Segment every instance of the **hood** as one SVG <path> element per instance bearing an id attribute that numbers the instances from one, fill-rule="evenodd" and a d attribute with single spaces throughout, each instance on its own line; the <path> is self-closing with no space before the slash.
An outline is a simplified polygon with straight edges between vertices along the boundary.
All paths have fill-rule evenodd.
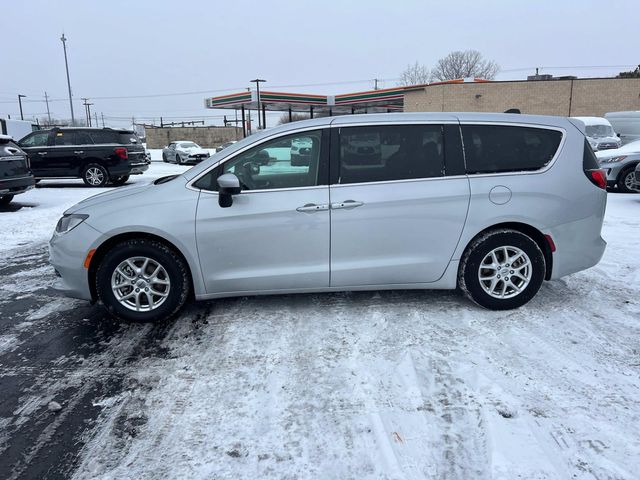
<path id="1" fill-rule="evenodd" d="M 588 137 L 592 140 L 598 143 L 598 144 L 603 143 L 619 143 L 620 139 L 616 136 L 607 136 L 605 137 Z"/>
<path id="2" fill-rule="evenodd" d="M 154 184 L 149 183 L 143 185 L 120 188 L 116 188 L 110 191 L 98 194 L 83 200 L 70 208 L 63 213 L 67 214 L 75 213 L 102 203 L 109 202 L 122 198 L 137 195 L 148 189 Z"/>
<path id="3" fill-rule="evenodd" d="M 190 154 L 206 154 L 209 152 L 206 149 L 197 147 L 191 147 L 187 148 L 179 148 L 176 150 Z"/>

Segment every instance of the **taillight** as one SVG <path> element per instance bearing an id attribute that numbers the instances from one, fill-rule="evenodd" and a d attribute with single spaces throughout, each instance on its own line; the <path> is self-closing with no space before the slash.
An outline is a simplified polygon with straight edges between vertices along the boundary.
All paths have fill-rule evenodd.
<path id="1" fill-rule="evenodd" d="M 124 160 L 128 159 L 128 152 L 126 148 L 122 147 L 117 147 L 119 148 L 115 148 L 114 153 L 120 158 Z"/>
<path id="2" fill-rule="evenodd" d="M 585 170 L 585 175 L 586 173 L 588 179 L 595 185 L 602 189 L 606 189 L 607 184 L 607 180 L 606 171 L 603 169 L 593 169 L 589 170 Z"/>

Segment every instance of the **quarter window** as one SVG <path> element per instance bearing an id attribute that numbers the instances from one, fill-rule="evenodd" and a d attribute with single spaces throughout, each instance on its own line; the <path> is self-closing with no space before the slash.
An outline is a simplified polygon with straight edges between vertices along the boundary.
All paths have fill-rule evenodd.
<path id="1" fill-rule="evenodd" d="M 391 125 L 389 126 L 375 126 L 340 128 L 340 170 L 339 183 L 344 184 L 412 179 L 443 176 L 444 164 L 443 131 L 441 125 Z"/>
<path id="2" fill-rule="evenodd" d="M 514 126 L 488 125 L 461 125 L 463 138 L 467 173 L 493 173 L 515 171 L 531 171 L 541 169 L 549 163 L 557 152 L 562 136 L 560 131 L 548 129 Z"/>
<path id="3" fill-rule="evenodd" d="M 98 144 L 111 144 L 118 143 L 117 134 L 118 133 L 106 130 L 95 130 L 97 131 L 92 131 L 88 133 L 91 138 L 93 143 Z"/>
<path id="4" fill-rule="evenodd" d="M 217 176 L 226 173 L 233 173 L 239 178 L 243 190 L 257 190 L 314 186 L 318 184 L 318 173 L 319 169 L 322 132 L 318 130 L 280 137 L 276 139 L 262 143 L 232 158 L 194 183 L 194 187 L 208 190 L 217 191 Z"/>

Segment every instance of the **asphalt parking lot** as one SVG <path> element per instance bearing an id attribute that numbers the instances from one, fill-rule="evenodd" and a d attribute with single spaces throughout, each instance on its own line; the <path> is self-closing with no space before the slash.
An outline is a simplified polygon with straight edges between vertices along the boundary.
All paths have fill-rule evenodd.
<path id="1" fill-rule="evenodd" d="M 255 478 L 320 478 L 329 470 L 337 478 L 636 478 L 640 457 L 639 410 L 640 382 L 640 235 L 640 195 L 610 194 L 603 234 L 609 245 L 601 263 L 589 270 L 544 285 L 536 298 L 521 309 L 504 313 L 481 310 L 455 292 L 372 292 L 239 298 L 191 304 L 178 319 L 161 324 L 120 324 L 108 318 L 100 307 L 57 296 L 51 288 L 55 276 L 47 263 L 46 241 L 62 210 L 95 191 L 70 183 L 43 182 L 42 186 L 22 196 L 0 214 L 5 229 L 0 242 L 0 470 L 6 478 L 183 478 L 240 478 L 252 471 Z M 184 168 L 154 163 L 146 180 Z"/>

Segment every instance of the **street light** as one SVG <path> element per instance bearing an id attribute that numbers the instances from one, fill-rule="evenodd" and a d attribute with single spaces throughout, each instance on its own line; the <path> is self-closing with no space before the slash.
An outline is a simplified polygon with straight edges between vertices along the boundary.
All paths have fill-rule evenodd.
<path id="1" fill-rule="evenodd" d="M 67 56 L 66 47 L 66 38 L 63 32 L 60 40 L 62 41 L 63 45 L 64 54 L 68 89 L 69 100 L 70 104 L 71 118 L 72 125 L 75 125 L 75 120 L 73 108 L 71 88 L 70 81 L 69 73 Z"/>
<path id="2" fill-rule="evenodd" d="M 252 83 L 256 83 L 257 94 L 258 104 L 258 129 L 261 129 L 261 123 L 260 119 L 261 113 L 261 103 L 259 85 L 262 82 L 266 82 L 266 80 L 257 78 L 250 81 Z"/>
<path id="3" fill-rule="evenodd" d="M 25 95 L 19 94 L 18 96 L 19 106 L 20 110 L 21 120 L 24 120 L 23 113 L 22 105 L 21 100 L 21 98 L 25 98 L 27 96 Z"/>

